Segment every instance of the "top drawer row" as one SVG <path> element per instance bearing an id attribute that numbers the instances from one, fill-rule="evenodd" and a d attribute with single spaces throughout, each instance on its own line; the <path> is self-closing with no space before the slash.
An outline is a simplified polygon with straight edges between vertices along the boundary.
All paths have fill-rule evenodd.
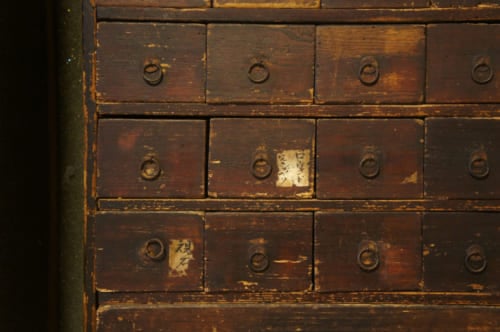
<path id="1" fill-rule="evenodd" d="M 470 24 L 448 24 L 428 25 L 426 33 L 424 25 L 328 26 L 212 24 L 168 24 L 103 22 L 98 24 L 96 70 L 97 102 L 196 102 L 223 103 L 418 103 L 426 102 L 465 103 L 500 103 L 500 25 Z"/>
<path id="2" fill-rule="evenodd" d="M 96 0 L 97 5 L 120 6 L 137 6 L 178 8 L 187 7 L 217 7 L 282 8 L 317 8 L 321 7 L 326 8 L 413 8 L 426 7 L 430 5 L 442 7 L 457 6 L 474 6 L 481 4 L 488 3 L 488 1 L 472 0 L 435 0 L 431 1 L 427 0 L 363 0 L 359 1 L 345 0 L 292 0 L 288 1 L 282 0 Z"/>

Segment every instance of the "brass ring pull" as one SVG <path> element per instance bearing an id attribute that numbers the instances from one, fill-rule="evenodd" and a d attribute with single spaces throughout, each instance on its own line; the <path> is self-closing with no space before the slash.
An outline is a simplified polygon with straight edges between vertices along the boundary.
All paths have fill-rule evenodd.
<path id="1" fill-rule="evenodd" d="M 375 178 L 379 175 L 381 167 L 379 157 L 377 153 L 368 151 L 363 154 L 361 160 L 359 164 L 359 171 L 361 175 L 367 179 L 371 179 Z"/>
<path id="2" fill-rule="evenodd" d="M 369 240 L 364 240 L 360 242 L 358 247 L 357 262 L 358 266 L 364 271 L 369 272 L 374 270 L 378 267 L 380 262 L 378 246 L 377 246 L 376 242 Z"/>
<path id="3" fill-rule="evenodd" d="M 165 248 L 163 243 L 160 239 L 156 238 L 152 238 L 145 242 L 144 247 L 144 253 L 146 257 L 153 261 L 160 261 L 164 259 L 165 255 Z"/>
<path id="4" fill-rule="evenodd" d="M 256 273 L 260 273 L 264 272 L 269 268 L 270 264 L 270 260 L 268 256 L 265 251 L 266 250 L 260 249 L 258 249 L 250 256 L 249 261 L 249 266 L 250 270 Z"/>
<path id="5" fill-rule="evenodd" d="M 494 71 L 490 63 L 490 56 L 476 56 L 473 60 L 472 70 L 471 74 L 472 80 L 478 84 L 487 84 L 492 80 L 494 75 Z"/>
<path id="6" fill-rule="evenodd" d="M 145 156 L 142 163 L 141 164 L 140 169 L 140 173 L 141 177 L 145 180 L 151 181 L 156 179 L 159 177 L 161 173 L 161 169 L 159 161 L 153 156 L 149 155 Z"/>
<path id="7" fill-rule="evenodd" d="M 489 166 L 487 154 L 484 150 L 477 150 L 472 153 L 469 160 L 468 167 L 469 172 L 471 176 L 477 179 L 482 179 L 486 178 L 489 174 L 490 169 Z"/>
<path id="8" fill-rule="evenodd" d="M 480 273 L 485 270 L 487 266 L 487 262 L 486 257 L 484 251 L 482 247 L 478 245 L 471 245 L 466 249 L 465 260 L 465 266 L 468 271 L 472 273 Z"/>
<path id="9" fill-rule="evenodd" d="M 163 78 L 163 72 L 158 60 L 154 60 L 149 62 L 145 64 L 143 72 L 143 78 L 148 85 L 155 86 L 159 84 L 160 84 Z"/>
<path id="10" fill-rule="evenodd" d="M 256 156 L 256 157 L 251 166 L 251 171 L 253 176 L 258 179 L 263 180 L 267 178 L 271 175 L 272 171 L 272 166 L 266 156 Z"/>
<path id="11" fill-rule="evenodd" d="M 379 66 L 378 61 L 372 56 L 366 56 L 361 58 L 360 63 L 358 75 L 359 80 L 365 85 L 370 86 L 376 84 L 380 77 Z"/>
<path id="12" fill-rule="evenodd" d="M 270 72 L 266 65 L 260 62 L 258 62 L 251 65 L 248 71 L 248 77 L 250 81 L 256 84 L 260 84 L 265 82 L 269 79 L 270 75 Z"/>

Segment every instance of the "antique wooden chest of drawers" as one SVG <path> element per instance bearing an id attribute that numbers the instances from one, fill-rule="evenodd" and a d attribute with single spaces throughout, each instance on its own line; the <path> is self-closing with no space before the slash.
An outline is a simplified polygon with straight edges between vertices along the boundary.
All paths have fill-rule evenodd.
<path id="1" fill-rule="evenodd" d="M 499 1 L 290 0 L 86 0 L 84 7 L 85 91 L 87 128 L 86 203 L 86 331 L 500 331 L 500 5 Z"/>

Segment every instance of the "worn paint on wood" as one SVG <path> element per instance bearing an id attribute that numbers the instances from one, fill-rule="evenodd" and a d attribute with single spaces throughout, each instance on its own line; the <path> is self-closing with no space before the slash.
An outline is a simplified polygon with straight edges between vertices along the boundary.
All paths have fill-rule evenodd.
<path id="1" fill-rule="evenodd" d="M 213 0 L 213 7 L 224 7 L 247 8 L 319 8 L 320 4 L 320 0 Z"/>
<path id="2" fill-rule="evenodd" d="M 422 8 L 428 6 L 428 0 L 367 0 L 356 1 L 348 0 L 322 0 L 321 4 L 323 8 L 350 8 L 354 9 L 365 8 Z"/>
<path id="3" fill-rule="evenodd" d="M 155 7 L 180 8 L 189 7 L 210 7 L 210 0 L 95 0 L 97 6 L 116 6 Z"/>

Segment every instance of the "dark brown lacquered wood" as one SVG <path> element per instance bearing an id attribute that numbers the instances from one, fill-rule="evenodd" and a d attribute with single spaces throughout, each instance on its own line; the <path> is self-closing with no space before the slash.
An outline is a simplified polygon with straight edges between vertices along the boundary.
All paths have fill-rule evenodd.
<path id="1" fill-rule="evenodd" d="M 98 101 L 121 101 L 201 102 L 205 101 L 205 49 L 206 29 L 204 25 L 194 24 L 182 24 L 174 25 L 170 24 L 116 23 L 104 22 L 97 25 L 96 78 L 96 97 Z"/>
<path id="2" fill-rule="evenodd" d="M 315 218 L 315 289 L 320 292 L 366 290 L 416 290 L 420 288 L 421 276 L 421 215 L 416 213 L 331 213 L 317 212 Z"/>
<path id="3" fill-rule="evenodd" d="M 427 102 L 441 102 L 472 103 L 483 102 L 487 103 L 500 102 L 500 25 L 496 24 L 491 25 L 481 24 L 445 24 L 441 25 L 429 25 L 427 35 L 428 39 L 427 46 Z"/>
<path id="4" fill-rule="evenodd" d="M 422 120 L 410 119 L 393 119 L 389 120 L 375 119 L 319 119 L 317 126 L 317 197 L 321 199 L 340 198 L 422 198 L 423 182 L 423 141 L 424 129 Z"/>
<path id="5" fill-rule="evenodd" d="M 210 140 L 208 168 L 208 196 L 213 197 L 258 197 L 303 198 L 312 197 L 314 192 L 314 178 L 315 120 L 303 119 L 211 119 L 210 124 Z"/>
<path id="6" fill-rule="evenodd" d="M 208 49 L 207 72 L 207 102 L 214 103 L 247 102 L 268 103 L 305 103 L 312 102 L 314 71 L 314 26 L 252 25 L 241 25 L 231 24 L 225 25 L 209 24 L 207 44 Z"/>
<path id="7" fill-rule="evenodd" d="M 399 0 L 364 0 L 360 1 L 342 0 L 321 0 L 321 8 L 349 8 L 353 9 L 366 8 L 412 8 L 427 7 L 429 3 L 429 0 L 412 0 L 414 1 L 406 0 L 403 1 Z"/>
<path id="8" fill-rule="evenodd" d="M 211 0 L 95 0 L 97 6 L 132 6 L 155 7 L 179 8 L 188 7 L 210 7 Z"/>
<path id="9" fill-rule="evenodd" d="M 427 213 L 424 217 L 423 231 L 424 275 L 424 286 L 426 290 L 435 291 L 469 291 L 498 292 L 500 288 L 498 281 L 500 280 L 500 238 L 499 215 L 483 213 Z M 479 248 L 478 252 L 473 250 Z"/>
<path id="10" fill-rule="evenodd" d="M 273 330 L 286 331 L 331 331 L 335 330 L 346 331 L 394 331 L 395 327 L 405 331 L 444 331 L 463 332 L 472 330 L 479 331 L 499 331 L 500 317 L 499 308 L 489 307 L 425 306 L 403 306 L 383 305 L 379 306 L 359 305 L 336 305 L 332 304 L 314 305 L 254 305 L 217 306 L 205 305 L 143 305 L 103 306 L 98 313 L 98 331 L 159 331 L 160 326 L 166 331 L 186 331 L 193 330 L 204 332 L 220 331 L 224 332 Z"/>
<path id="11" fill-rule="evenodd" d="M 467 198 L 478 199 L 494 199 L 500 197 L 500 175 L 498 171 L 500 167 L 500 120 L 491 118 L 477 119 L 453 119 L 431 118 L 426 121 L 425 184 L 425 193 L 427 197 Z"/>
<path id="12" fill-rule="evenodd" d="M 317 28 L 316 55 L 316 78 L 315 101 L 319 103 L 420 103 L 423 99 L 425 68 L 425 38 L 423 26 L 396 26 L 392 25 L 374 26 L 321 26 Z"/>
<path id="13" fill-rule="evenodd" d="M 225 7 L 248 8 L 309 8 L 320 8 L 320 0 L 213 0 L 213 7 Z"/>
<path id="14" fill-rule="evenodd" d="M 312 213 L 208 213 L 206 217 L 205 245 L 206 251 L 206 288 L 208 292 L 229 291 L 249 292 L 260 291 L 306 291 L 312 287 Z"/>
<path id="15" fill-rule="evenodd" d="M 130 291 L 193 291 L 202 289 L 203 265 L 203 218 L 202 214 L 174 213 L 150 213 L 99 213 L 96 218 L 96 232 L 95 243 L 96 257 L 95 280 L 98 291 L 103 292 Z"/>
<path id="16" fill-rule="evenodd" d="M 485 7 L 490 6 L 494 7 L 499 5 L 497 0 L 443 0 L 431 0 L 431 2 L 433 6 L 442 7 L 468 7 L 481 6 Z"/>
<path id="17" fill-rule="evenodd" d="M 97 151 L 97 197 L 188 197 L 199 198 L 205 195 L 205 142 L 206 122 L 202 120 L 142 120 L 105 119 L 99 121 Z"/>

